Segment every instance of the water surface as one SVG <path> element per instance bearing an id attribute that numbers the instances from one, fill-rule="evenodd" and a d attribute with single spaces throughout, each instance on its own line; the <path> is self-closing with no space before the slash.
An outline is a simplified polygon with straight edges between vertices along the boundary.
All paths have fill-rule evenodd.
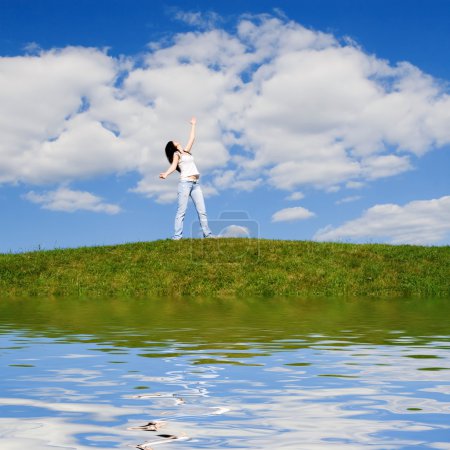
<path id="1" fill-rule="evenodd" d="M 26 449 L 158 448 L 191 449 L 366 449 L 450 449 L 450 300 L 305 300 L 293 299 L 215 300 L 209 299 L 157 300 L 41 300 L 0 300 L 0 448 L 5 450 Z"/>

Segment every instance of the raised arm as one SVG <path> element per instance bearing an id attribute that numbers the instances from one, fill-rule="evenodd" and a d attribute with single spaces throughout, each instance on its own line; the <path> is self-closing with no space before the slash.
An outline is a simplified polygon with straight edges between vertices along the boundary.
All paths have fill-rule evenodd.
<path id="1" fill-rule="evenodd" d="M 178 153 L 174 153 L 172 164 L 170 166 L 167 170 L 168 171 L 160 173 L 159 177 L 163 179 L 167 178 L 168 174 L 169 175 L 176 170 L 177 165 L 179 161 L 179 157 Z"/>
<path id="2" fill-rule="evenodd" d="M 195 139 L 196 117 L 192 117 L 190 121 L 191 127 L 190 135 L 189 140 L 184 150 L 187 152 L 190 152 Z"/>

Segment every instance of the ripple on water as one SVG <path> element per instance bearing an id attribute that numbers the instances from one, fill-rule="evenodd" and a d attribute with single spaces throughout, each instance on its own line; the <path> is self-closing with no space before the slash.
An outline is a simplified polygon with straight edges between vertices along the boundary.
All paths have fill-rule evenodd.
<path id="1" fill-rule="evenodd" d="M 93 304 L 84 305 L 89 315 L 65 304 L 63 314 L 56 314 L 53 322 L 50 308 L 37 324 L 24 324 L 23 303 L 18 321 L 0 336 L 2 375 L 0 394 L 0 448 L 32 448 L 38 450 L 53 448 L 139 448 L 145 450 L 164 444 L 188 449 L 217 448 L 309 450 L 315 448 L 377 449 L 444 448 L 450 431 L 450 382 L 447 374 L 450 363 L 450 332 L 441 309 L 431 318 L 429 309 L 416 320 L 409 309 L 411 304 L 372 302 L 366 304 L 349 302 L 293 306 L 289 303 L 271 304 L 267 306 L 253 303 L 247 309 L 245 301 L 218 312 L 220 305 L 195 307 L 184 302 L 147 309 L 145 302 L 136 307 L 125 302 L 115 304 L 120 315 L 107 317 L 112 308 L 97 312 Z M 95 327 L 89 328 L 89 317 L 96 317 Z M 394 320 L 401 316 L 403 330 Z M 25 317 L 33 317 L 31 309 Z"/>

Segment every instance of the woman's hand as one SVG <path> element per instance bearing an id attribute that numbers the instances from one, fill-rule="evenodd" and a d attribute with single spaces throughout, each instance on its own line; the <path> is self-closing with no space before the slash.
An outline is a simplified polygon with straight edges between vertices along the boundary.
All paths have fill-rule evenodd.
<path id="1" fill-rule="evenodd" d="M 166 179 L 167 175 L 167 173 L 163 172 L 159 174 L 159 178 L 164 179 Z"/>
<path id="2" fill-rule="evenodd" d="M 195 125 L 196 123 L 196 117 L 192 117 L 190 121 L 190 123 L 191 125 Z"/>

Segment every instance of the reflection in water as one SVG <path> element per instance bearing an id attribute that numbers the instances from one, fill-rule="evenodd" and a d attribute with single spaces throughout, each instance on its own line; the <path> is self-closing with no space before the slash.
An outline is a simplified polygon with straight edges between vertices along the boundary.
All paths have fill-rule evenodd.
<path id="1" fill-rule="evenodd" d="M 450 326 L 448 322 L 450 301 L 286 300 L 128 300 L 83 301 L 79 300 L 36 300 L 0 302 L 0 359 L 2 374 L 0 393 L 0 449 L 11 450 L 27 448 L 44 449 L 138 448 L 148 450 L 162 445 L 175 448 L 303 449 L 328 448 L 364 449 L 450 448 Z"/>

